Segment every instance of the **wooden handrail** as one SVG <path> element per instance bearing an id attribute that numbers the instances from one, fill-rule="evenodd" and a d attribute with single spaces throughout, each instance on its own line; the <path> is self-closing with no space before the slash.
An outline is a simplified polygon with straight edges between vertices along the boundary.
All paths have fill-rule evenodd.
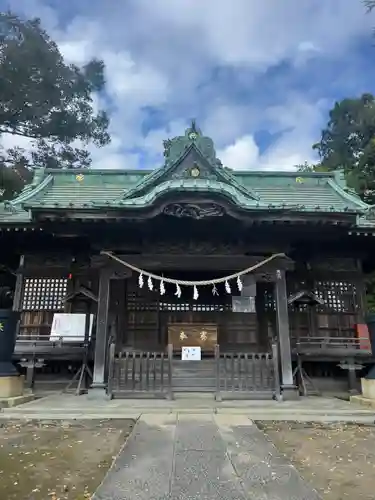
<path id="1" fill-rule="evenodd" d="M 369 340 L 358 337 L 300 337 L 295 343 L 295 347 L 297 351 L 304 351 L 310 349 L 326 350 L 343 349 L 360 351 L 362 353 L 371 352 L 371 346 Z M 366 343 L 363 341 L 366 340 Z"/>

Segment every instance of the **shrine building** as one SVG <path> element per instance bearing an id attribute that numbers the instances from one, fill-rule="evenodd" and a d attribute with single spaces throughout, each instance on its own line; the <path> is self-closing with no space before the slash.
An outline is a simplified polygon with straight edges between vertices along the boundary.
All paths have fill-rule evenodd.
<path id="1" fill-rule="evenodd" d="M 360 372 L 349 367 L 360 364 L 364 370 L 373 360 L 365 319 L 365 271 L 370 271 L 375 249 L 375 218 L 371 208 L 348 188 L 342 172 L 310 173 L 271 171 L 241 171 L 227 169 L 217 157 L 212 139 L 203 135 L 193 122 L 184 135 L 164 141 L 164 164 L 154 170 L 80 170 L 36 169 L 33 181 L 15 199 L 0 204 L 1 286 L 13 289 L 13 309 L 20 313 L 14 362 L 26 374 L 28 384 L 37 388 L 64 384 L 86 361 L 89 368 L 88 393 L 94 397 L 130 397 L 137 395 L 174 398 L 177 393 L 203 391 L 218 398 L 292 398 L 320 387 L 316 379 L 326 387 L 337 383 L 354 389 Z M 55 337 L 50 333 L 54 317 L 61 313 L 86 314 L 86 338 Z"/>

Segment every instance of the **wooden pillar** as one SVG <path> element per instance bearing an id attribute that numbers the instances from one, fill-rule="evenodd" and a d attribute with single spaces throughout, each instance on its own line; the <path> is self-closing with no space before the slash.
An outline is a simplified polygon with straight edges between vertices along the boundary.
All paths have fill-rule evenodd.
<path id="1" fill-rule="evenodd" d="M 1 325 L 0 334 L 0 378 L 18 377 L 19 375 L 17 370 L 13 364 L 12 360 L 19 328 L 20 308 L 21 304 L 22 282 L 22 276 L 24 261 L 23 255 L 21 256 L 19 268 L 17 272 L 15 296 L 12 308 L 10 308 L 11 301 L 10 296 L 10 289 L 7 287 L 1 287 L 2 300 L 1 309 L 1 316 L 0 321 Z"/>
<path id="2" fill-rule="evenodd" d="M 365 308 L 366 298 L 366 294 L 365 277 L 362 268 L 362 264 L 360 260 L 357 260 L 358 273 L 354 282 L 355 289 L 357 294 L 355 294 L 357 299 L 355 304 L 357 316 L 357 323 L 362 324 L 366 323 L 365 318 L 365 314 L 366 306 Z"/>
<path id="3" fill-rule="evenodd" d="M 107 397 L 106 392 L 106 362 L 108 339 L 108 325 L 109 309 L 110 287 L 110 283 L 112 271 L 106 267 L 100 269 L 99 282 L 99 288 L 98 303 L 96 323 L 96 333 L 94 358 L 93 381 L 90 389 L 88 395 L 90 398 L 97 399 L 95 398 L 104 399 Z"/>
<path id="4" fill-rule="evenodd" d="M 14 312 L 18 312 L 19 316 L 16 329 L 16 340 L 18 337 L 20 332 L 20 328 L 21 318 L 20 320 L 22 309 L 22 300 L 24 281 L 24 270 L 25 260 L 24 255 L 20 255 L 20 260 L 19 267 L 17 271 L 16 278 L 15 290 L 14 292 L 12 309 Z"/>
<path id="5" fill-rule="evenodd" d="M 23 282 L 24 278 L 23 274 L 24 268 L 24 262 L 25 260 L 23 255 L 21 255 L 20 260 L 19 267 L 17 271 L 16 278 L 16 282 L 13 300 L 13 308 L 12 306 L 13 311 L 18 311 L 18 312 L 22 310 L 22 300 Z"/>
<path id="6" fill-rule="evenodd" d="M 276 320 L 279 345 L 281 376 L 281 384 L 283 396 L 283 399 L 294 399 L 298 398 L 298 392 L 293 380 L 293 374 L 291 353 L 290 334 L 288 311 L 287 294 L 285 274 L 285 271 L 281 270 L 277 270 L 276 273 L 275 291 L 276 311 Z"/>

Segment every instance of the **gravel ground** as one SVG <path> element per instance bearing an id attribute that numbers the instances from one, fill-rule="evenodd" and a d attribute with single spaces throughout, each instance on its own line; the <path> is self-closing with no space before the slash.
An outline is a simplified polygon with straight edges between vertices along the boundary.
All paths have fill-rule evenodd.
<path id="1" fill-rule="evenodd" d="M 257 422 L 257 424 L 275 445 L 295 466 L 304 478 L 315 487 L 324 500 L 342 500 L 346 499 L 365 500 L 375 500 L 375 426 L 371 426 L 336 424 L 329 425 L 325 424 L 277 422 Z"/>
<path id="2" fill-rule="evenodd" d="M 77 500 L 90 499 L 92 494 L 103 479 L 114 458 L 118 454 L 134 425 L 134 420 L 102 420 L 104 421 L 34 422 L 7 421 L 0 424 L 0 500 Z"/>

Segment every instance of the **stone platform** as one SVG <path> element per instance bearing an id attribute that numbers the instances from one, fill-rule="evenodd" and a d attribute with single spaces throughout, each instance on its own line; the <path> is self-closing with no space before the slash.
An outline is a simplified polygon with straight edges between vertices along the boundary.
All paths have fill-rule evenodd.
<path id="1" fill-rule="evenodd" d="M 335 398 L 311 397 L 301 398 L 296 401 L 231 401 L 217 402 L 209 395 L 204 396 L 191 394 L 171 401 L 163 400 L 147 400 L 137 399 L 102 401 L 89 400 L 86 395 L 76 396 L 69 394 L 56 393 L 14 408 L 3 409 L 0 413 L 0 418 L 31 419 L 90 419 L 133 418 L 137 419 L 144 414 L 216 414 L 245 415 L 254 420 L 314 421 L 319 422 L 342 422 L 375 423 L 375 411 L 352 402 L 345 401 Z"/>

